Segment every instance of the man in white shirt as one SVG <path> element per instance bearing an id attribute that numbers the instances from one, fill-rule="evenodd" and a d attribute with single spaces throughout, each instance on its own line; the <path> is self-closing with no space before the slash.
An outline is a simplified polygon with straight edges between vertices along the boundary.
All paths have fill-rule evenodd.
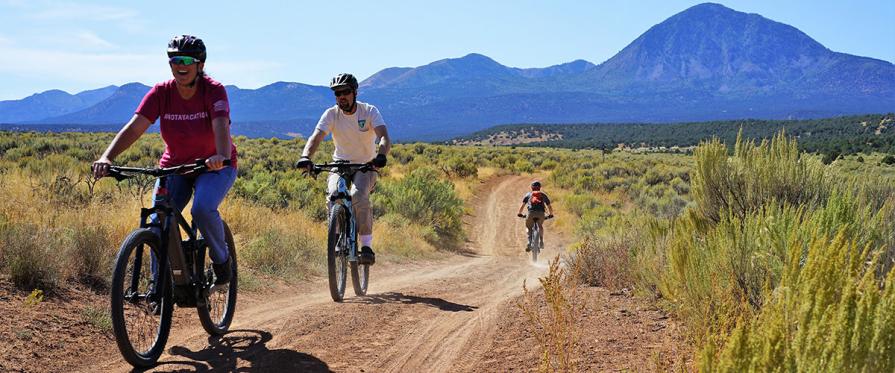
<path id="1" fill-rule="evenodd" d="M 370 163 L 377 169 L 385 166 L 391 143 L 385 124 L 376 106 L 357 101 L 358 81 L 352 74 L 344 73 L 338 75 L 331 80 L 330 87 L 334 92 L 337 104 L 329 108 L 324 112 L 304 148 L 296 167 L 311 170 L 313 164 L 310 159 L 326 136 L 331 132 L 336 147 L 332 158 L 336 161 L 347 161 L 351 163 Z M 352 181 L 351 196 L 357 223 L 361 251 L 359 257 L 359 264 L 375 264 L 375 255 L 372 249 L 372 235 L 373 215 L 369 196 L 375 184 L 377 174 L 373 172 L 357 172 Z M 331 174 L 328 180 L 328 196 L 335 192 L 338 185 L 339 175 Z M 378 138 L 378 150 L 375 148 Z"/>

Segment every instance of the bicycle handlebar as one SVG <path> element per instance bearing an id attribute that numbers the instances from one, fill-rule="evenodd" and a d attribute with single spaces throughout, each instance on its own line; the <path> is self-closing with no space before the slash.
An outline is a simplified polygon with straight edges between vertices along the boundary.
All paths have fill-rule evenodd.
<path id="1" fill-rule="evenodd" d="M 351 170 L 363 172 L 373 171 L 374 172 L 379 172 L 369 163 L 355 163 L 333 162 L 331 163 L 314 164 L 311 171 L 312 175 L 316 175 L 322 172 L 334 172 L 338 173 Z M 332 168 L 336 168 L 337 170 L 332 170 Z"/>
<path id="2" fill-rule="evenodd" d="M 112 176 L 118 181 L 122 181 L 134 177 L 134 174 L 142 174 L 157 177 L 161 177 L 175 174 L 186 175 L 184 174 L 201 173 L 207 171 L 208 167 L 205 163 L 206 159 L 200 159 L 192 163 L 172 167 L 162 168 L 141 168 L 135 167 L 113 166 L 109 166 L 108 176 Z M 232 161 L 228 159 L 223 161 L 224 166 L 229 166 Z"/>
<path id="3" fill-rule="evenodd" d="M 552 215 L 547 215 L 546 217 L 545 215 L 545 220 L 548 220 L 554 218 L 554 216 Z M 523 215 L 517 217 L 522 218 L 526 218 L 529 216 L 527 215 L 521 214 Z"/>

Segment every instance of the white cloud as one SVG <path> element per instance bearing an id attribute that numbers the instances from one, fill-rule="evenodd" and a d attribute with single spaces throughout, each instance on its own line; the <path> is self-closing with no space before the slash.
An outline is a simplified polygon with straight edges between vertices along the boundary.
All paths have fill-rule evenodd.
<path id="1" fill-rule="evenodd" d="M 91 48 L 115 48 L 115 45 L 103 39 L 94 33 L 86 30 L 83 30 L 73 35 L 80 46 Z"/>
<path id="2" fill-rule="evenodd" d="M 16 56 L 16 59 L 0 59 L 0 76 L 7 74 L 17 76 L 39 76 L 43 78 L 52 78 L 60 80 L 60 85 L 75 82 L 85 84 L 89 87 L 134 81 L 147 82 L 159 80 L 170 74 L 167 70 L 167 65 L 162 54 L 88 53 L 22 48 L 6 45 L 0 45 L 0 55 Z"/>
<path id="3" fill-rule="evenodd" d="M 96 88 L 112 84 L 122 84 L 132 82 L 140 82 L 149 85 L 172 78 L 163 50 L 150 53 L 95 53 L 64 51 L 57 49 L 37 49 L 0 43 L 0 55 L 16 56 L 16 59 L 0 59 L 0 85 L 7 84 L 2 77 L 49 79 L 56 82 L 55 87 L 72 87 L 73 91 Z M 243 88 L 255 88 L 272 82 L 282 71 L 283 64 L 262 60 L 214 60 L 208 63 L 206 68 L 213 78 L 225 84 L 234 84 Z M 25 87 L 23 97 L 39 90 Z"/>

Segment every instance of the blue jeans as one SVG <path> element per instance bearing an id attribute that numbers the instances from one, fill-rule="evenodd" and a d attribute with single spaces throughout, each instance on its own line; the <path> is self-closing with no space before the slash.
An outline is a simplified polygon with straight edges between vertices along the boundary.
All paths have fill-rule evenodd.
<path id="1" fill-rule="evenodd" d="M 195 176 L 172 175 L 167 177 L 167 185 L 168 197 L 173 207 L 180 211 L 186 206 L 195 189 L 195 194 L 191 214 L 196 225 L 208 244 L 210 249 L 209 254 L 215 264 L 224 264 L 229 258 L 229 248 L 226 242 L 222 219 L 218 211 L 218 207 L 234 183 L 237 175 L 237 170 L 229 166 L 217 171 L 211 171 Z M 153 277 L 157 279 L 157 265 L 155 256 L 153 254 L 151 266 Z M 158 223 L 157 215 L 153 214 L 151 218 L 153 223 Z M 154 189 L 158 190 L 158 181 Z"/>

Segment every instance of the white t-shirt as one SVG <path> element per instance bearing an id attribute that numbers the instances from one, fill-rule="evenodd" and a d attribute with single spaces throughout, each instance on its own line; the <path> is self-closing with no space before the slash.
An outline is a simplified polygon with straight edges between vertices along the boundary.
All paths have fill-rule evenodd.
<path id="1" fill-rule="evenodd" d="M 333 160 L 344 160 L 354 163 L 365 163 L 371 161 L 376 155 L 375 141 L 376 137 L 374 127 L 386 126 L 376 106 L 357 101 L 357 109 L 353 115 L 345 114 L 336 104 L 325 111 L 316 125 L 316 129 L 321 131 L 325 134 L 332 133 L 335 144 L 335 150 L 333 156 Z"/>

